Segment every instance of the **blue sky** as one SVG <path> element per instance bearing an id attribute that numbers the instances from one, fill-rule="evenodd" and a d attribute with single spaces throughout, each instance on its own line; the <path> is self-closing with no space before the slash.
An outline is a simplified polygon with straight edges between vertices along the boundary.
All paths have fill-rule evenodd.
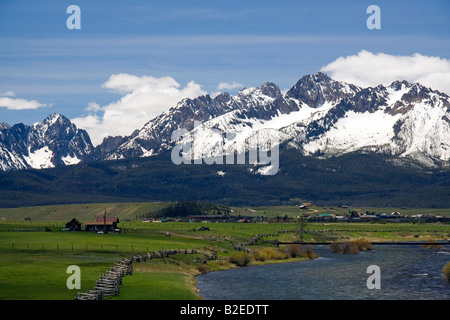
<path id="1" fill-rule="evenodd" d="M 13 99 L 22 99 L 39 102 L 42 106 L 34 109 L 18 109 L 0 107 L 0 120 L 11 124 L 22 122 L 29 124 L 40 121 L 52 112 L 59 112 L 72 119 L 86 117 L 93 109 L 87 107 L 94 102 L 98 107 L 95 114 L 101 119 L 101 108 L 118 101 L 126 94 L 117 87 L 104 85 L 112 75 L 123 74 L 158 78 L 170 77 L 178 83 L 180 91 L 192 81 L 201 86 L 201 91 L 211 94 L 217 91 L 220 83 L 237 83 L 244 86 L 258 86 L 267 81 L 275 82 L 283 90 L 290 88 L 302 75 L 314 73 L 341 57 L 356 55 L 363 50 L 395 56 L 411 56 L 415 54 L 450 59 L 450 1 L 252 1 L 199 1 L 185 0 L 175 1 L 61 0 L 47 1 L 23 0 L 19 1 L 1 0 L 0 5 L 0 93 Z M 366 27 L 367 7 L 373 3 L 381 8 L 381 30 L 370 30 Z M 70 30 L 66 27 L 67 7 L 74 4 L 81 8 L 81 30 Z"/>

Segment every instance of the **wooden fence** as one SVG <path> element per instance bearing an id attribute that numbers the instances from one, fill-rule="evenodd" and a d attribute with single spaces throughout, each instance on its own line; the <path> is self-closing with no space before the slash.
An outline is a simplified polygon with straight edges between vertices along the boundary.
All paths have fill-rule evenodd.
<path id="1" fill-rule="evenodd" d="M 145 262 L 149 259 L 153 259 L 167 257 L 174 254 L 188 254 L 203 253 L 192 249 L 186 249 L 184 250 L 166 250 L 154 251 L 151 253 L 147 253 L 144 255 L 133 255 L 129 258 L 125 258 L 120 260 L 109 270 L 104 274 L 100 276 L 93 289 L 90 289 L 85 292 L 79 292 L 75 298 L 75 300 L 101 300 L 105 297 L 110 296 L 116 296 L 120 294 L 120 287 L 122 283 L 122 278 L 127 275 L 132 275 L 133 271 L 133 263 Z"/>

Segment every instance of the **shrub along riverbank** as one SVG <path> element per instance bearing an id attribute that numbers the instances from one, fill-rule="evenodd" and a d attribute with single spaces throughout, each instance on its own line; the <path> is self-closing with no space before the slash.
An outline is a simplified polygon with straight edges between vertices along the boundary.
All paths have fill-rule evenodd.
<path id="1" fill-rule="evenodd" d="M 450 262 L 448 262 L 443 268 L 443 272 L 444 276 L 449 283 L 450 283 Z"/>
<path id="2" fill-rule="evenodd" d="M 336 253 L 351 254 L 356 254 L 362 251 L 372 250 L 372 244 L 369 242 L 365 240 L 355 240 L 351 241 L 339 242 L 334 242 L 330 244 L 330 249 L 331 251 Z"/>

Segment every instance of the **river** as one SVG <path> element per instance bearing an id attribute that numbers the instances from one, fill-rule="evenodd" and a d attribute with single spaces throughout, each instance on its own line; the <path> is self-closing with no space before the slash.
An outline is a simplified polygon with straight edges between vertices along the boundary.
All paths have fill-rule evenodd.
<path id="1" fill-rule="evenodd" d="M 339 254 L 330 252 L 329 245 L 314 246 L 314 252 L 318 254 L 319 258 L 313 260 L 245 267 L 223 271 L 212 272 L 197 276 L 197 287 L 201 296 L 206 300 L 364 300 L 450 300 L 450 284 L 445 281 L 442 271 L 443 266 L 450 261 L 450 247 L 447 245 L 441 250 L 423 248 L 417 245 L 373 245 L 373 249 L 355 254 Z M 373 264 L 379 267 L 380 275 L 379 279 L 380 289 L 368 289 L 367 280 L 374 275 L 367 272 L 367 268 Z"/>

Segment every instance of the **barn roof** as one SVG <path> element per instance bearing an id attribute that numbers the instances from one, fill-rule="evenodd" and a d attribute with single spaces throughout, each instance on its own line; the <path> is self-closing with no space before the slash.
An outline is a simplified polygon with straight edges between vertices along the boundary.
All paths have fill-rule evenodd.
<path id="1" fill-rule="evenodd" d="M 113 221 L 109 221 L 107 220 L 106 222 L 100 221 L 89 221 L 85 222 L 85 225 L 113 225 L 114 223 Z"/>
<path id="2" fill-rule="evenodd" d="M 78 219 L 74 218 L 72 219 L 66 223 L 68 224 L 74 222 L 79 223 L 77 224 L 81 224 L 81 223 Z"/>
<path id="3" fill-rule="evenodd" d="M 106 221 L 109 222 L 117 222 L 118 224 L 119 220 L 118 217 L 106 217 Z M 104 222 L 104 218 L 103 216 L 99 216 L 96 218 L 96 222 L 101 222 L 103 223 Z"/>

